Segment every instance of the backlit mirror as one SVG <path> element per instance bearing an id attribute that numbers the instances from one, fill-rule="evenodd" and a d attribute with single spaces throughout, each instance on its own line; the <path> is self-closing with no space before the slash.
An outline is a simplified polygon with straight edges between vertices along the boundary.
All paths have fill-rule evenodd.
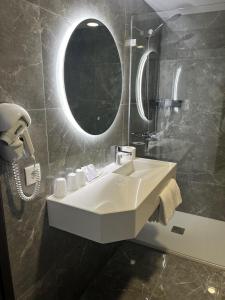
<path id="1" fill-rule="evenodd" d="M 64 71 L 64 82 L 66 95 L 70 110 L 74 118 L 80 127 L 89 134 L 98 135 L 106 131 L 112 124 L 117 114 L 121 100 L 122 86 L 122 74 L 120 56 L 114 38 L 106 26 L 98 20 L 92 19 L 87 19 L 78 25 L 73 32 L 70 38 L 65 52 Z"/>

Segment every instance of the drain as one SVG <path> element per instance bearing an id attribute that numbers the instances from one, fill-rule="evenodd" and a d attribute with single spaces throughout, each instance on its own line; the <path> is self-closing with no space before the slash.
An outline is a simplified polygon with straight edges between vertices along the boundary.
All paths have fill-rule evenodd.
<path id="1" fill-rule="evenodd" d="M 185 228 L 180 227 L 176 226 L 173 226 L 171 230 L 171 232 L 181 235 L 183 235 L 185 231 Z"/>

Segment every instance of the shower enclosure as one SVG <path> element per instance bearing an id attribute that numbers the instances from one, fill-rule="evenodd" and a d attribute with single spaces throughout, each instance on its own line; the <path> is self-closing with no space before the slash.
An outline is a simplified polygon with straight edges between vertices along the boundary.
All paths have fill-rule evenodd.
<path id="1" fill-rule="evenodd" d="M 132 40 L 137 44 L 131 48 L 130 115 L 130 144 L 136 146 L 138 156 L 169 161 L 177 162 L 177 180 L 182 192 L 183 202 L 178 211 L 225 222 L 225 10 L 213 11 L 213 5 L 210 6 L 203 6 L 197 10 L 192 8 L 133 16 L 131 24 Z"/>

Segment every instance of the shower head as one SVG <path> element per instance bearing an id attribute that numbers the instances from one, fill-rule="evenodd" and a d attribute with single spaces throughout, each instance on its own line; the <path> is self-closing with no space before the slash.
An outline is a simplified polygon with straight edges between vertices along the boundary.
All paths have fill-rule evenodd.
<path id="1" fill-rule="evenodd" d="M 153 30 L 152 28 L 148 30 L 148 34 L 150 38 L 151 37 L 154 36 L 157 32 L 161 30 L 162 27 L 166 24 L 171 23 L 169 22 L 174 22 L 182 16 L 182 14 L 176 14 L 174 15 L 168 19 L 167 18 L 166 22 L 162 23 L 156 28 Z"/>
<path id="2" fill-rule="evenodd" d="M 164 23 L 161 23 L 158 27 L 153 30 L 154 29 L 149 29 L 148 31 L 148 35 L 151 37 L 155 35 L 157 32 L 161 30 L 161 29 L 164 25 Z"/>
<path id="3" fill-rule="evenodd" d="M 180 18 L 182 15 L 183 14 L 176 14 L 174 15 L 167 20 L 167 24 L 169 22 L 173 22 Z"/>

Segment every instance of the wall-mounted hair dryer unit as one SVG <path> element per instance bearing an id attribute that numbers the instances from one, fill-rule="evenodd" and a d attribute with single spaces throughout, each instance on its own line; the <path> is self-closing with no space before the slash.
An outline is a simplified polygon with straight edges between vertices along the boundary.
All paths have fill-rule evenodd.
<path id="1" fill-rule="evenodd" d="M 31 119 L 27 111 L 20 106 L 15 104 L 5 103 L 1 103 L 0 106 L 0 156 L 6 161 L 12 163 L 12 166 L 17 189 L 19 194 L 20 198 L 26 201 L 33 200 L 37 195 L 39 191 L 40 187 L 41 174 L 40 173 L 40 168 L 36 165 L 33 145 L 29 134 L 28 129 L 31 123 Z M 20 176 L 19 168 L 16 162 L 24 156 L 31 157 L 34 161 L 34 174 L 36 181 L 34 191 L 32 195 L 28 196 L 24 194 L 21 181 Z"/>

